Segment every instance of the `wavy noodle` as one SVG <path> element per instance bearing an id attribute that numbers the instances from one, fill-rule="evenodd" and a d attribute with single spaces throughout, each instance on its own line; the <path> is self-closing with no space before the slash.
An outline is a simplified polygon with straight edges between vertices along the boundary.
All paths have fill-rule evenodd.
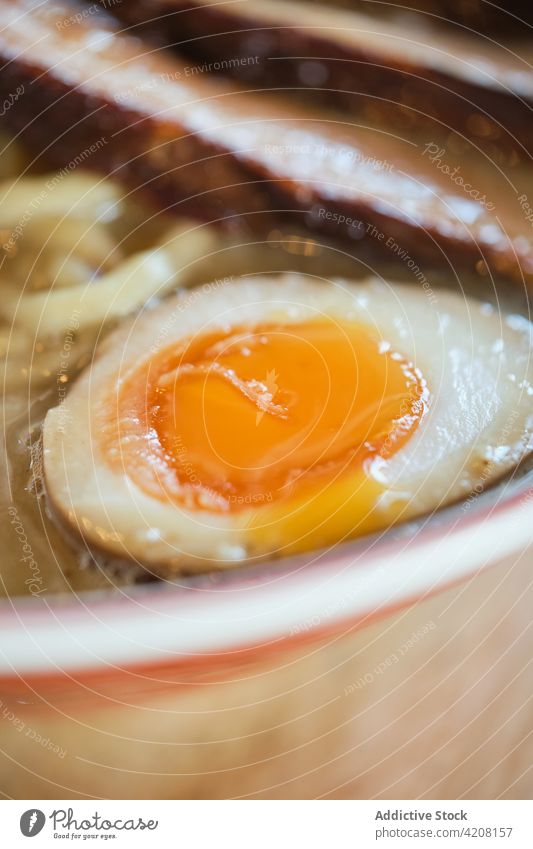
<path id="1" fill-rule="evenodd" d="M 117 182 L 85 172 L 19 175 L 27 166 L 27 158 L 15 143 L 3 143 L 0 191 L 0 270 L 0 317 L 4 320 L 0 341 L 4 387 L 10 390 L 26 382 L 47 383 L 57 374 L 62 340 L 76 338 L 76 357 L 91 350 L 102 329 L 176 288 L 213 280 L 217 277 L 280 270 L 311 270 L 319 274 L 326 268 L 320 247 L 312 240 L 273 231 L 272 244 L 283 248 L 274 252 L 267 242 L 245 245 L 222 236 L 211 227 L 181 218 L 177 224 L 127 195 Z M 331 251 L 327 258 L 327 272 L 349 276 L 347 260 Z M 75 356 L 69 360 L 69 372 L 74 372 Z"/>
<path id="2" fill-rule="evenodd" d="M 16 390 L 28 383 L 49 383 L 57 377 L 64 339 L 76 339 L 76 355 L 69 364 L 69 370 L 75 369 L 77 359 L 91 349 L 101 329 L 179 286 L 188 284 L 194 264 L 216 248 L 219 240 L 212 229 L 186 220 L 170 227 L 170 219 L 154 213 L 139 202 L 128 198 L 117 182 L 85 172 L 20 175 L 28 165 L 27 157 L 17 144 L 0 138 L 2 151 L 0 170 L 0 284 L 3 288 L 0 303 L 0 361 L 4 390 Z"/>
<path id="3" fill-rule="evenodd" d="M 95 280 L 68 286 L 56 286 L 46 291 L 21 294 L 10 286 L 5 289 L 0 311 L 5 317 L 23 325 L 27 332 L 42 335 L 61 334 L 75 315 L 77 330 L 98 325 L 133 312 L 153 297 L 159 297 L 186 282 L 187 266 L 203 256 L 215 246 L 216 240 L 215 235 L 205 229 L 192 231 L 189 225 L 184 225 L 174 232 L 171 244 L 165 239 L 165 246 L 136 253 L 117 264 L 112 270 Z"/>

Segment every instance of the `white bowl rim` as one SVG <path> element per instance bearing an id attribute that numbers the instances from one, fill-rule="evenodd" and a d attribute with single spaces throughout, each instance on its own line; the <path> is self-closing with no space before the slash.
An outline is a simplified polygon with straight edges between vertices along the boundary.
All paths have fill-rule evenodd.
<path id="1" fill-rule="evenodd" d="M 180 664 L 193 668 L 210 660 L 212 665 L 234 663 L 243 652 L 254 649 L 260 654 L 294 640 L 364 624 L 467 579 L 478 572 L 527 547 L 532 542 L 533 492 L 527 476 L 522 484 L 494 500 L 483 495 L 468 513 L 462 504 L 426 521 L 410 536 L 408 530 L 392 541 L 389 537 L 361 539 L 339 545 L 328 552 L 320 552 L 260 567 L 237 568 L 219 585 L 192 581 L 188 586 L 156 585 L 137 587 L 134 591 L 4 600 L 0 604 L 0 679 L 19 681 L 32 677 L 62 677 L 65 673 L 82 676 L 111 671 L 157 670 Z"/>

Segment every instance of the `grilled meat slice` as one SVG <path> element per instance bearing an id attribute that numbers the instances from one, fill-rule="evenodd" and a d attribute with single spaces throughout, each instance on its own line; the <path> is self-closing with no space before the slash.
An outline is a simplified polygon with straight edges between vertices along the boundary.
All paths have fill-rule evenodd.
<path id="1" fill-rule="evenodd" d="M 13 101 L 3 118 L 38 155 L 68 170 L 80 164 L 120 176 L 132 186 L 149 191 L 161 204 L 218 221 L 240 218 L 253 226 L 274 209 L 276 222 L 282 217 L 346 240 L 353 246 L 363 240 L 370 249 L 406 263 L 416 256 L 455 270 L 479 264 L 506 275 L 533 277 L 532 230 L 523 206 L 533 195 L 533 183 L 530 173 L 515 183 L 485 159 L 455 161 L 453 154 L 432 144 L 402 138 L 390 132 L 352 125 L 349 120 L 296 107 L 289 99 L 253 92 L 214 78 L 164 50 L 120 32 L 120 27 L 109 15 L 64 1 L 41 5 L 30 0 L 13 0 L 0 6 L 1 98 L 22 87 L 23 94 Z"/>

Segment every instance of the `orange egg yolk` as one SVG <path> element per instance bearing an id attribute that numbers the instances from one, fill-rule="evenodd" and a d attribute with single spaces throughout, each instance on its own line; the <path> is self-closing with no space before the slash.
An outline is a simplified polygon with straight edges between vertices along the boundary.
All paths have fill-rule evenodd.
<path id="1" fill-rule="evenodd" d="M 335 481 L 345 481 L 377 459 L 387 460 L 406 442 L 418 427 L 426 406 L 426 387 L 421 374 L 403 357 L 361 325 L 325 318 L 292 324 L 276 322 L 211 331 L 184 341 L 179 347 L 162 351 L 132 373 L 120 389 L 117 408 L 110 412 L 121 432 L 107 435 L 116 448 L 114 455 L 133 480 L 151 495 L 216 512 L 235 512 L 263 504 L 286 502 L 329 487 Z"/>

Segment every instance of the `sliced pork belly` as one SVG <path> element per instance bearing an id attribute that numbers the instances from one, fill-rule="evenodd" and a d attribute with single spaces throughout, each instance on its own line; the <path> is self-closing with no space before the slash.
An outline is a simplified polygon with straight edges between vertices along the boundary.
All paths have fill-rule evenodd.
<path id="1" fill-rule="evenodd" d="M 347 119 L 300 108 L 288 99 L 251 91 L 202 73 L 170 52 L 124 34 L 109 15 L 68 3 L 35 4 L 29 0 L 15 0 L 0 7 L 0 54 L 3 65 L 0 84 L 2 98 L 22 88 L 23 92 L 6 111 L 4 119 L 37 154 L 69 171 L 80 165 L 118 174 L 131 185 L 149 191 L 161 205 L 214 220 L 234 221 L 236 217 L 254 227 L 268 219 L 293 221 L 356 244 L 362 242 L 390 259 L 421 258 L 455 269 L 476 266 L 516 277 L 533 277 L 532 231 L 526 204 L 533 200 L 533 186 L 530 173 L 514 182 L 482 156 L 470 162 L 426 141 L 416 142 L 390 132 L 354 125 Z"/>
<path id="2" fill-rule="evenodd" d="M 387 119 L 404 128 L 419 126 L 434 132 L 451 128 L 489 150 L 492 156 L 529 157 L 533 149 L 533 135 L 530 131 L 533 98 L 532 43 L 527 25 L 523 23 L 524 39 L 492 37 L 462 27 L 446 28 L 437 17 L 411 15 L 400 17 L 365 14 L 365 8 L 391 9 L 390 4 L 367 4 L 363 10 L 336 8 L 327 3 L 304 3 L 294 0 L 224 0 L 146 0 L 142 3 L 117 4 L 117 13 L 127 24 L 142 24 L 167 43 L 191 50 L 203 59 L 220 63 L 222 68 L 236 76 L 272 87 L 300 87 L 325 102 L 364 117 Z"/>

